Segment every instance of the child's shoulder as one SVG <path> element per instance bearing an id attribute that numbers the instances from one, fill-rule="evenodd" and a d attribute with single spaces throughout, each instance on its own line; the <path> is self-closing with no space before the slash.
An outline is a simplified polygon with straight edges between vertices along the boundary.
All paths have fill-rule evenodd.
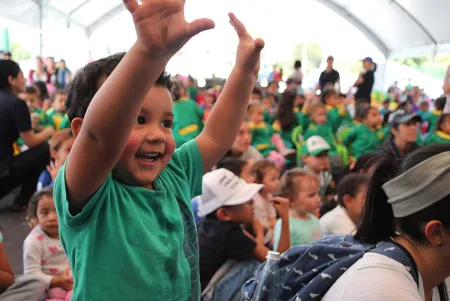
<path id="1" fill-rule="evenodd" d="M 43 242 L 46 238 L 46 234 L 44 233 L 39 225 L 37 225 L 27 236 L 25 239 L 24 244 L 24 245 L 37 244 L 42 244 Z"/>

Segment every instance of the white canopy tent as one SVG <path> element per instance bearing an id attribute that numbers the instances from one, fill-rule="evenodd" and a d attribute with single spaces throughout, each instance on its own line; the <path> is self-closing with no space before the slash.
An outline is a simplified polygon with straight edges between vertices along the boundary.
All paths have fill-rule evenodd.
<path id="1" fill-rule="evenodd" d="M 438 51 L 450 51 L 450 32 L 446 29 L 450 27 L 450 20 L 447 15 L 450 10 L 450 1 L 446 0 L 298 0 L 302 1 L 317 1 L 344 18 L 358 29 L 387 57 L 396 57 L 410 55 L 432 55 Z M 65 21 L 67 28 L 76 28 L 89 38 L 92 33 L 125 10 L 122 0 L 0 0 L 0 15 L 10 19 L 43 30 L 43 21 L 47 18 L 55 18 Z"/>

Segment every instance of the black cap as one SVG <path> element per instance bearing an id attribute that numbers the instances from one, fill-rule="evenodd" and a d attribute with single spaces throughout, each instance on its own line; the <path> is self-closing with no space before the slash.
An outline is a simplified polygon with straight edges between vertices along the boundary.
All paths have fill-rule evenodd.
<path id="1" fill-rule="evenodd" d="M 414 121 L 421 122 L 422 120 L 422 118 L 418 115 L 415 113 L 407 113 L 401 110 L 391 115 L 392 117 L 391 123 L 390 121 L 391 126 L 396 126 L 400 124 L 404 124 L 414 120 Z"/>

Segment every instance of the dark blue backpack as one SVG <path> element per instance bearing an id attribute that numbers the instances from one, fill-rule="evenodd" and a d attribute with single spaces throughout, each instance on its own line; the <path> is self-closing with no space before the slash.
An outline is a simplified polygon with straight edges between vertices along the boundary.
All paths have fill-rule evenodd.
<path id="1" fill-rule="evenodd" d="M 320 300 L 341 275 L 367 252 L 372 252 L 382 254 L 403 264 L 418 285 L 418 273 L 415 263 L 409 255 L 397 244 L 393 242 L 382 242 L 375 246 L 374 245 L 364 244 L 354 239 L 350 234 L 346 236 L 329 236 L 308 245 L 302 245 L 293 247 L 281 255 L 281 259 L 278 263 L 276 278 L 275 295 L 266 290 L 272 297 L 272 299 L 266 298 L 263 300 L 284 300 L 297 301 Z M 253 300 L 256 296 L 253 295 L 264 268 L 265 263 L 262 263 L 255 273 L 255 277 L 246 282 L 242 288 L 242 300 Z"/>

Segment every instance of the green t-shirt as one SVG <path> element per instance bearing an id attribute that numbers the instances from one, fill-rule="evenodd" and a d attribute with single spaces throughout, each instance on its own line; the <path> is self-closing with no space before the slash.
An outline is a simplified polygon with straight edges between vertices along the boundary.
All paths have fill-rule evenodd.
<path id="1" fill-rule="evenodd" d="M 349 146 L 351 143 L 351 155 L 357 159 L 363 154 L 371 152 L 375 152 L 383 139 L 384 135 L 384 132 L 380 130 L 376 130 L 370 129 L 366 124 L 361 124 L 355 127 L 343 140 L 344 145 Z"/>
<path id="2" fill-rule="evenodd" d="M 306 131 L 309 126 L 311 122 L 311 120 L 308 114 L 303 113 L 303 112 L 300 111 L 295 113 L 297 118 L 297 121 L 298 125 L 301 125 L 303 129 L 303 131 Z"/>
<path id="3" fill-rule="evenodd" d="M 71 128 L 71 124 L 68 118 L 67 114 L 65 114 L 60 124 L 60 130 L 63 129 L 69 128 L 69 129 Z"/>
<path id="4" fill-rule="evenodd" d="M 435 132 L 430 134 L 426 139 L 424 143 L 424 145 L 439 144 L 450 144 L 450 135 L 447 134 L 441 131 L 437 131 Z"/>
<path id="5" fill-rule="evenodd" d="M 264 109 L 263 114 L 264 122 L 270 124 L 274 121 L 274 118 L 268 110 Z"/>
<path id="6" fill-rule="evenodd" d="M 30 107 L 29 106 L 30 114 L 35 115 L 39 118 L 39 122 L 38 125 L 43 126 L 52 126 L 51 120 L 50 119 L 45 112 L 43 112 L 40 108 L 36 108 Z"/>
<path id="7" fill-rule="evenodd" d="M 331 156 L 337 155 L 336 148 L 336 143 L 331 128 L 328 124 L 321 124 L 311 123 L 306 131 L 304 135 L 304 139 L 305 141 L 309 138 L 316 135 L 321 137 L 330 145 L 330 149 L 329 154 Z"/>
<path id="8" fill-rule="evenodd" d="M 437 121 L 441 114 L 441 111 L 435 110 L 434 111 L 429 113 L 424 116 L 424 121 L 427 121 L 428 125 L 428 129 L 427 131 L 431 133 L 435 131 L 437 125 Z"/>
<path id="9" fill-rule="evenodd" d="M 54 187 L 54 197 L 59 220 L 59 228 L 62 245 L 69 258 L 75 281 L 72 300 L 84 301 L 91 300 L 131 300 L 136 301 L 159 300 L 200 300 L 200 287 L 198 261 L 198 241 L 191 203 L 193 197 L 201 194 L 203 169 L 202 157 L 196 141 L 192 140 L 176 150 L 166 168 L 159 174 L 154 183 L 155 190 L 122 184 L 110 175 L 78 215 L 73 216 L 69 213 L 65 177 L 65 164 L 59 172 Z"/>
<path id="10" fill-rule="evenodd" d="M 290 217 L 289 219 L 290 239 L 291 247 L 298 245 L 302 245 L 311 243 L 323 237 L 323 234 L 321 230 L 319 219 L 312 214 L 308 214 L 309 220 L 294 218 Z M 281 219 L 279 219 L 276 224 L 274 230 L 274 250 L 278 249 L 278 246 L 281 234 Z"/>
<path id="11" fill-rule="evenodd" d="M 265 157 L 270 154 L 271 151 L 275 150 L 275 146 L 271 143 L 272 136 L 274 132 L 273 128 L 270 125 L 265 123 L 255 124 L 251 121 L 249 124 L 251 130 L 252 136 L 252 145 L 256 147 L 261 154 Z"/>
<path id="12" fill-rule="evenodd" d="M 204 112 L 202 108 L 197 105 L 194 101 L 187 99 L 183 99 L 174 102 L 173 110 L 174 114 L 173 135 L 178 148 L 185 143 L 197 137 L 201 133 L 203 126 L 203 122 Z"/>
<path id="13" fill-rule="evenodd" d="M 351 116 L 348 112 L 348 111 L 340 109 L 336 107 L 327 106 L 328 112 L 327 118 L 327 122 L 330 126 L 333 134 L 337 134 L 336 133 L 340 126 L 345 125 L 350 125 L 354 122 Z"/>
<path id="14" fill-rule="evenodd" d="M 60 126 L 64 118 L 65 114 L 66 113 L 59 113 L 53 110 L 51 111 L 47 111 L 47 113 L 46 114 L 49 119 L 50 123 L 54 128 L 56 131 L 60 130 Z"/>

